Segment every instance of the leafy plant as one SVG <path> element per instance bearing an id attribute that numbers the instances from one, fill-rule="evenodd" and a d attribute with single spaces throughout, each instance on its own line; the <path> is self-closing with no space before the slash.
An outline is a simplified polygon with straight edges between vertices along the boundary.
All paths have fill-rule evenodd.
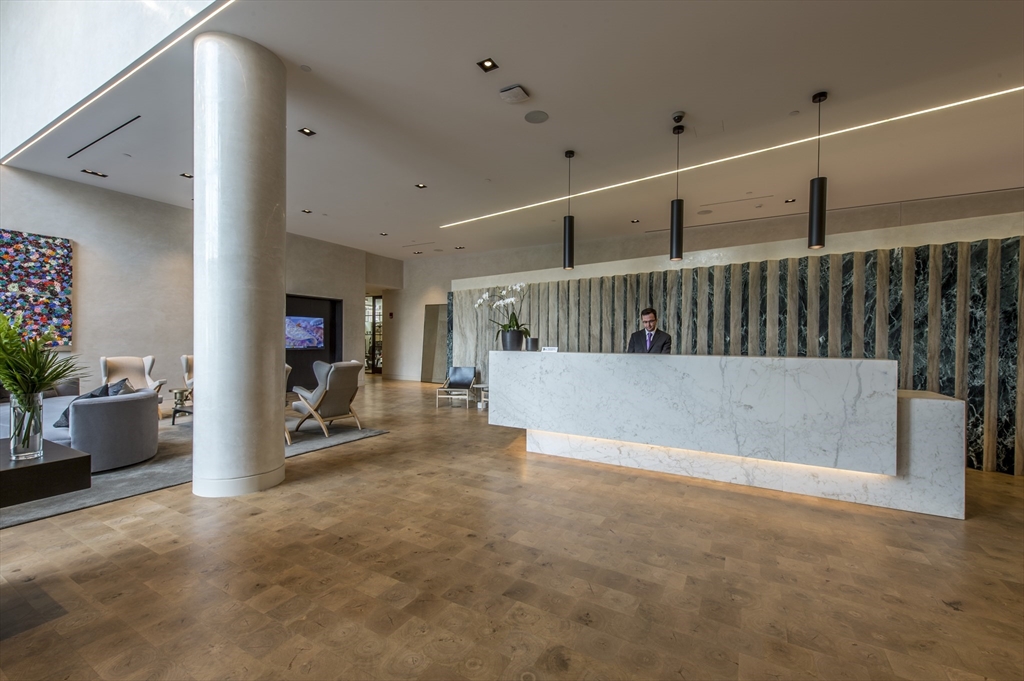
<path id="1" fill-rule="evenodd" d="M 499 315 L 499 320 L 491 319 L 490 321 L 498 326 L 496 338 L 504 331 L 521 331 L 525 337 L 530 337 L 530 331 L 521 317 L 522 303 L 522 292 L 527 288 L 523 282 L 502 288 L 493 298 L 490 291 L 485 291 L 475 303 L 475 307 L 487 306 Z"/>
<path id="2" fill-rule="evenodd" d="M 42 415 L 38 406 L 29 397 L 51 389 L 63 381 L 82 376 L 83 372 L 77 365 L 74 357 L 63 357 L 50 346 L 56 339 L 51 328 L 35 338 L 27 338 L 22 328 L 22 318 L 20 314 L 12 318 L 0 313 L 0 382 L 22 408 L 17 421 L 11 423 L 11 437 L 21 441 L 21 445 L 27 447 L 32 434 L 39 431 Z"/>

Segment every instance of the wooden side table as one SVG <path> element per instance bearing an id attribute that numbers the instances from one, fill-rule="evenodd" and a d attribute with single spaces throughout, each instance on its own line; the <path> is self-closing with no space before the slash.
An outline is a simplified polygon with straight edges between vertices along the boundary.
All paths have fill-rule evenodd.
<path id="1" fill-rule="evenodd" d="M 10 439 L 0 439 L 0 508 L 85 489 L 91 488 L 91 455 L 50 441 L 44 441 L 44 455 L 36 459 L 14 462 L 10 457 Z"/>

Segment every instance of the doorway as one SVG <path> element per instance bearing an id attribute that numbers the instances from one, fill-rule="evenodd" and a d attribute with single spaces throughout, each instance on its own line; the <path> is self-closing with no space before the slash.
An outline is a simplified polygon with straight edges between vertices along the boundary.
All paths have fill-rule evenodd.
<path id="1" fill-rule="evenodd" d="M 382 352 L 383 342 L 382 325 L 383 319 L 382 296 L 366 296 L 365 301 L 365 369 L 367 373 L 382 374 Z"/>

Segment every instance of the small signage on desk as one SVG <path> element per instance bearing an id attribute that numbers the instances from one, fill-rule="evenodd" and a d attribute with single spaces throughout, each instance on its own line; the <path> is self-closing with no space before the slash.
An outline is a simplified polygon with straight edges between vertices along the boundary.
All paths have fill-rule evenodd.
<path id="1" fill-rule="evenodd" d="M 551 346 L 549 347 L 543 347 L 541 348 L 541 352 L 552 352 L 550 353 L 558 352 L 558 347 L 556 346 Z"/>

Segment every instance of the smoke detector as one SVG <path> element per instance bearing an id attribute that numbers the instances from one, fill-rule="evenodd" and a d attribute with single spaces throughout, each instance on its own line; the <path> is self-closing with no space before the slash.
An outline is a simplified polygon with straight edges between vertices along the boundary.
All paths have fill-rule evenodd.
<path id="1" fill-rule="evenodd" d="M 530 96 L 522 86 L 518 84 L 515 84 L 504 88 L 499 91 L 499 95 L 502 100 L 508 103 L 513 104 L 523 102 L 530 98 Z"/>

